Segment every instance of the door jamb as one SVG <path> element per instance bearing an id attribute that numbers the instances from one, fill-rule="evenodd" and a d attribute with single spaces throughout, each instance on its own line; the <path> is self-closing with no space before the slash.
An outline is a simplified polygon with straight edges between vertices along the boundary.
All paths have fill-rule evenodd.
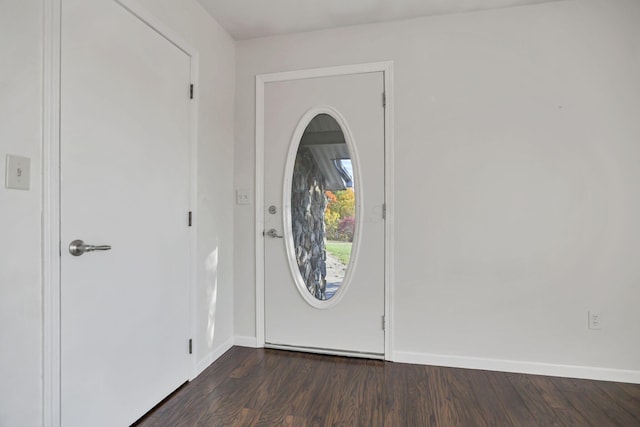
<path id="1" fill-rule="evenodd" d="M 61 6 L 62 0 L 45 0 L 43 14 L 43 90 L 42 181 L 43 185 L 42 200 L 42 264 L 43 312 L 43 426 L 48 427 L 60 427 L 61 421 L 61 282 L 60 270 L 62 251 L 60 228 L 61 213 L 60 196 L 61 185 L 60 176 L 60 148 L 61 54 L 62 11 Z M 136 0 L 113 0 L 190 57 L 191 82 L 195 85 L 196 94 L 190 103 L 189 120 L 190 176 L 190 210 L 196 214 L 198 182 L 197 155 L 199 98 L 196 91 L 199 86 L 199 53 L 176 32 L 157 18 Z M 197 220 L 190 229 L 188 284 L 190 305 L 189 309 L 190 335 L 194 338 L 197 331 L 196 322 Z M 191 380 L 197 375 L 196 359 L 198 340 L 194 340 L 194 345 L 191 370 Z"/>
<path id="2" fill-rule="evenodd" d="M 393 272 L 394 262 L 393 244 L 394 212 L 393 188 L 394 178 L 394 122 L 393 61 L 380 62 L 290 71 L 256 75 L 255 114 L 256 119 L 255 136 L 255 226 L 254 235 L 255 239 L 256 315 L 256 347 L 265 347 L 265 317 L 264 236 L 264 168 L 264 91 L 266 83 L 325 77 L 380 72 L 384 74 L 384 89 L 386 97 L 386 105 L 384 113 L 385 163 L 385 175 L 384 194 L 386 210 L 384 254 L 385 272 L 384 276 L 385 308 L 384 326 L 385 346 L 384 360 L 394 360 L 392 327 L 394 318 L 392 301 L 394 296 Z"/>

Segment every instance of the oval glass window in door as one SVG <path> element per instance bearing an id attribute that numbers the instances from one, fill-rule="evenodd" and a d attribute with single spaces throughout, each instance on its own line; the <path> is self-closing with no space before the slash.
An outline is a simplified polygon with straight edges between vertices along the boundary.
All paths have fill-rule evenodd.
<path id="1" fill-rule="evenodd" d="M 356 184 L 354 178 L 354 165 L 352 161 L 352 153 L 342 128 L 336 119 L 326 112 L 314 116 L 305 129 L 299 142 L 292 171 L 290 199 L 291 221 L 290 237 L 294 244 L 287 249 L 293 250 L 294 254 L 289 254 L 289 260 L 295 260 L 299 274 L 296 281 L 299 288 L 305 288 L 311 296 L 320 301 L 331 300 L 343 287 L 354 252 L 354 235 L 356 231 Z"/>

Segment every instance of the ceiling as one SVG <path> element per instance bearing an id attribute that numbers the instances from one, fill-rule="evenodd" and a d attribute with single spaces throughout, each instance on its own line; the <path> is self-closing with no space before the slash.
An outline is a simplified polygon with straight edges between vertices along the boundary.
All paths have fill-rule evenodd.
<path id="1" fill-rule="evenodd" d="M 548 2 L 557 0 L 196 0 L 237 40 L 241 40 L 280 34 L 300 32 L 354 25 L 413 18 L 417 17 L 465 12 L 469 11 L 500 8 Z"/>

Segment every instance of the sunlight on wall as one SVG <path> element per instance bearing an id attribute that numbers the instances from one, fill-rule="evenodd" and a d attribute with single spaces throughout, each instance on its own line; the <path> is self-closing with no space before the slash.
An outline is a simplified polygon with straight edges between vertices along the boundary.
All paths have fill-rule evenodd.
<path id="1" fill-rule="evenodd" d="M 207 339 L 208 348 L 211 348 L 213 344 L 215 332 L 215 320 L 217 300 L 217 281 L 218 259 L 218 246 L 216 249 L 207 256 L 205 263 L 207 285 L 207 295 L 206 300 L 208 303 Z"/>

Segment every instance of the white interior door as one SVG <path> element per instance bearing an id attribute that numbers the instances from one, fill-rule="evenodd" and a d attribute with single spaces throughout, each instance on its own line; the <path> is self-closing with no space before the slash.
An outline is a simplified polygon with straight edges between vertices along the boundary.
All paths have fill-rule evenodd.
<path id="1" fill-rule="evenodd" d="M 188 352 L 190 320 L 189 295 L 189 230 L 187 222 L 190 188 L 189 105 L 190 59 L 185 53 L 113 0 L 62 0 L 61 117 L 61 412 L 62 426 L 124 426 L 132 423 L 188 379 L 192 366 Z M 70 255 L 68 245 L 78 238 L 91 245 L 111 245 L 112 250 L 88 252 L 80 256 Z"/>
<path id="2" fill-rule="evenodd" d="M 378 72 L 265 83 L 264 134 L 265 167 L 264 190 L 264 222 L 266 231 L 273 230 L 265 235 L 265 344 L 272 347 L 301 349 L 312 351 L 380 357 L 384 355 L 384 333 L 383 326 L 384 304 L 384 108 L 383 104 L 384 74 Z M 324 140 L 328 144 L 338 128 L 347 140 L 351 156 L 355 198 L 355 236 L 346 275 L 337 293 L 325 300 L 313 295 L 305 285 L 301 257 L 305 257 L 296 242 L 308 238 L 291 231 L 297 226 L 292 190 L 298 178 L 292 178 L 301 137 L 306 138 L 312 127 L 318 131 L 316 151 L 314 163 L 330 164 L 345 156 L 336 149 L 319 148 Z M 308 124 L 319 115 L 331 116 L 335 125 L 326 120 Z M 324 165 L 323 182 L 328 182 L 331 168 Z M 320 277 L 328 265 L 328 261 L 319 268 L 314 267 Z M 306 212 L 307 217 L 320 216 Z M 315 189 L 316 197 L 323 192 Z"/>

